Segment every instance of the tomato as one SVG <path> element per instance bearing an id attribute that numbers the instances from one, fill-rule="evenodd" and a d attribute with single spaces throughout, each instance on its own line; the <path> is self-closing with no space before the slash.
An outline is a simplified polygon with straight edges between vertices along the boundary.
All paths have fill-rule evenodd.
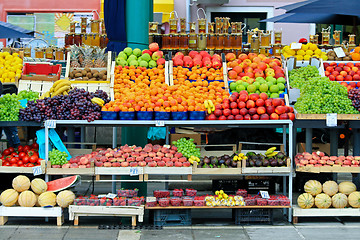
<path id="1" fill-rule="evenodd" d="M 17 163 L 17 158 L 16 157 L 12 157 L 10 161 L 10 163 L 13 163 L 11 164 Z"/>
<path id="2" fill-rule="evenodd" d="M 32 163 L 36 163 L 38 160 L 38 156 L 36 155 L 32 155 L 30 158 L 30 162 Z"/>
<path id="3" fill-rule="evenodd" d="M 28 163 L 30 161 L 30 157 L 26 155 L 24 155 L 26 156 L 22 158 L 22 160 L 24 163 Z"/>
<path id="4" fill-rule="evenodd" d="M 9 149 L 5 149 L 2 154 L 6 156 L 9 155 L 10 155 L 10 150 Z"/>
<path id="5" fill-rule="evenodd" d="M 11 153 L 12 153 L 16 150 L 12 147 L 10 147 L 8 148 Z"/>
<path id="6" fill-rule="evenodd" d="M 26 152 L 30 150 L 32 148 L 28 145 L 26 145 L 23 147 L 23 151 Z"/>
<path id="7" fill-rule="evenodd" d="M 17 157 L 18 156 L 16 152 L 13 152 L 9 155 L 12 157 Z"/>
<path id="8" fill-rule="evenodd" d="M 19 158 L 21 159 L 25 157 L 26 155 L 26 153 L 24 152 L 19 152 Z"/>
<path id="9" fill-rule="evenodd" d="M 25 148 L 23 146 L 19 145 L 17 150 L 19 151 L 17 152 L 23 152 L 23 148 Z"/>
<path id="10" fill-rule="evenodd" d="M 19 160 L 17 163 L 18 165 L 22 167 L 23 165 L 23 161 Z"/>
<path id="11" fill-rule="evenodd" d="M 39 149 L 39 146 L 35 141 L 31 146 L 32 149 Z"/>
<path id="12" fill-rule="evenodd" d="M 37 163 L 37 165 L 40 165 L 42 160 L 44 159 L 38 158 Z"/>
<path id="13" fill-rule="evenodd" d="M 30 157 L 34 155 L 38 156 L 38 153 L 37 152 L 33 150 L 29 150 L 27 153 L 29 157 L 30 155 Z"/>
<path id="14" fill-rule="evenodd" d="M 8 162 L 4 163 L 6 164 L 2 164 L 5 166 L 9 166 L 12 165 Z"/>
<path id="15" fill-rule="evenodd" d="M 11 164 L 12 167 L 17 167 L 19 166 L 15 163 Z"/>

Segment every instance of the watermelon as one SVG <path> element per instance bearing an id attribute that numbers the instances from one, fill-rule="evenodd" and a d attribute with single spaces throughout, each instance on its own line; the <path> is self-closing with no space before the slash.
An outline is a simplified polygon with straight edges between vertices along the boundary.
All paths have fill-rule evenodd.
<path id="1" fill-rule="evenodd" d="M 71 176 L 54 180 L 49 182 L 47 182 L 47 187 L 48 185 L 47 191 L 52 192 L 58 192 L 66 189 L 71 187 L 76 183 L 81 180 L 81 179 L 80 175 L 73 175 L 75 176 Z"/>

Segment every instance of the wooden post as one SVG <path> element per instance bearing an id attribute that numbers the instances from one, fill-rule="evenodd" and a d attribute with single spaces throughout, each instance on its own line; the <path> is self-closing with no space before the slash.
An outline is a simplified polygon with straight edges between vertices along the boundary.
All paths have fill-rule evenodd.
<path id="1" fill-rule="evenodd" d="M 62 225 L 64 222 L 64 215 L 60 216 L 62 217 L 57 217 L 57 226 L 62 226 Z"/>
<path id="2" fill-rule="evenodd" d="M 132 216 L 132 227 L 134 228 L 136 225 L 136 216 Z"/>
<path id="3" fill-rule="evenodd" d="M 297 224 L 298 222 L 298 217 L 293 217 L 293 224 Z"/>
<path id="4" fill-rule="evenodd" d="M 74 220 L 74 225 L 77 226 L 78 226 L 79 222 L 79 216 L 75 215 Z"/>
<path id="5" fill-rule="evenodd" d="M 0 225 L 5 225 L 8 220 L 8 217 L 6 216 L 0 216 Z"/>

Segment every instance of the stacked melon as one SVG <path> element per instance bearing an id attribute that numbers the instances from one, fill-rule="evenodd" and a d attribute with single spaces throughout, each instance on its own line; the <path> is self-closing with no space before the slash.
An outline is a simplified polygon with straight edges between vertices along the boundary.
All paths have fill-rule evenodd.
<path id="1" fill-rule="evenodd" d="M 14 189 L 8 189 L 2 192 L 0 196 L 0 201 L 4 206 L 9 207 L 15 205 L 19 205 L 22 207 L 31 207 L 38 206 L 42 207 L 47 206 L 55 206 L 56 204 L 64 208 L 68 207 L 74 200 L 75 196 L 72 191 L 66 190 L 59 192 L 58 195 L 52 192 L 47 191 L 47 186 L 46 182 L 42 179 L 38 178 L 33 179 L 31 183 L 29 178 L 23 175 L 19 175 L 13 179 L 12 185 Z"/>
<path id="2" fill-rule="evenodd" d="M 339 208 L 352 207 L 356 208 L 360 208 L 360 192 L 356 191 L 356 187 L 354 183 L 346 181 L 338 184 L 334 181 L 327 181 L 323 184 L 316 180 L 310 180 L 305 183 L 304 188 L 305 192 L 298 197 L 297 201 L 300 208 L 306 209 L 314 207 L 321 208 L 325 209 L 330 207 Z"/>

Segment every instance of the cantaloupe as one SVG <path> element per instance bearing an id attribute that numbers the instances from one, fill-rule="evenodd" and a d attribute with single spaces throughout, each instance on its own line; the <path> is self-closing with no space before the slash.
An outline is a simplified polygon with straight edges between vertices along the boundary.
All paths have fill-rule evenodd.
<path id="1" fill-rule="evenodd" d="M 37 199 L 35 194 L 32 192 L 28 190 L 21 192 L 18 198 L 19 205 L 22 207 L 33 207 L 36 203 Z"/>
<path id="2" fill-rule="evenodd" d="M 297 202 L 299 207 L 305 209 L 311 208 L 314 204 L 314 197 L 310 194 L 308 193 L 304 193 L 302 194 L 298 197 Z"/>
<path id="3" fill-rule="evenodd" d="M 8 189 L 4 191 L 3 191 L 0 196 L 0 201 L 2 204 L 3 205 L 7 207 L 11 207 L 12 206 L 17 202 L 19 194 L 16 190 L 12 189 Z"/>
<path id="4" fill-rule="evenodd" d="M 34 193 L 39 194 L 40 194 L 47 191 L 47 186 L 46 182 L 42 179 L 38 178 L 36 178 L 31 181 L 31 189 L 32 189 Z"/>
<path id="5" fill-rule="evenodd" d="M 331 206 L 332 202 L 331 197 L 324 193 L 320 193 L 322 194 L 318 194 L 315 198 L 315 204 L 318 208 L 325 209 L 329 208 Z"/>
<path id="6" fill-rule="evenodd" d="M 338 191 L 338 184 L 334 181 L 327 181 L 323 184 L 322 188 L 324 193 L 330 196 L 331 196 L 335 195 Z"/>
<path id="7" fill-rule="evenodd" d="M 335 208 L 344 208 L 346 207 L 348 203 L 348 199 L 346 195 L 342 193 L 338 193 L 333 196 L 332 197 L 332 206 Z"/>
<path id="8" fill-rule="evenodd" d="M 68 190 L 64 190 L 57 194 L 56 201 L 59 206 L 63 208 L 65 208 L 72 204 L 75 198 L 75 194 L 72 191 Z"/>
<path id="9" fill-rule="evenodd" d="M 39 195 L 35 194 L 36 198 L 36 202 L 35 205 L 36 207 L 40 207 L 40 204 L 38 202 Z"/>
<path id="10" fill-rule="evenodd" d="M 30 187 L 30 182 L 29 178 L 23 175 L 19 175 L 13 179 L 12 184 L 13 187 L 16 191 L 21 192 L 28 190 Z"/>
<path id="11" fill-rule="evenodd" d="M 41 194 L 40 194 L 38 198 L 38 203 L 39 203 L 41 207 L 48 206 L 55 206 L 56 204 L 56 194 L 52 192 L 45 192 Z"/>
<path id="12" fill-rule="evenodd" d="M 348 195 L 351 193 L 356 191 L 356 185 L 353 183 L 348 181 L 344 181 L 339 184 L 339 192 Z"/>
<path id="13" fill-rule="evenodd" d="M 350 206 L 356 208 L 360 208 L 360 192 L 358 191 L 354 191 L 356 192 L 352 192 L 348 197 L 348 201 Z"/>
<path id="14" fill-rule="evenodd" d="M 322 191 L 322 185 L 319 181 L 315 180 L 310 180 L 306 182 L 304 186 L 304 189 L 306 193 L 310 193 L 313 196 L 315 196 L 321 193 Z"/>

